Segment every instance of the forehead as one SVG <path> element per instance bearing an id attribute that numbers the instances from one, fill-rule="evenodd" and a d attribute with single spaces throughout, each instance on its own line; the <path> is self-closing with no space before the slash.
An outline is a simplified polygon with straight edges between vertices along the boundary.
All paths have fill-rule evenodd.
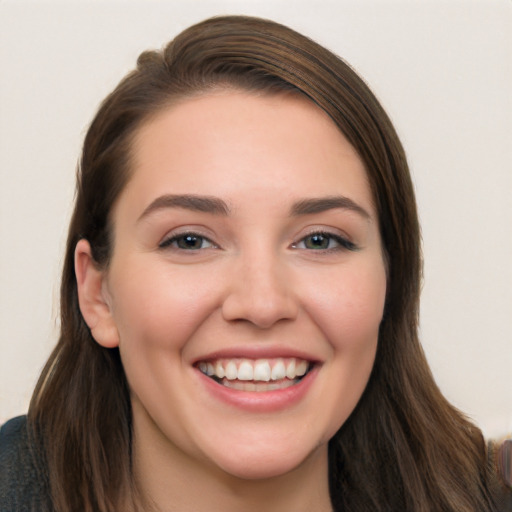
<path id="1" fill-rule="evenodd" d="M 138 195 L 141 202 L 147 203 L 156 193 L 189 193 L 221 195 L 231 199 L 250 193 L 255 198 L 266 197 L 269 192 L 282 192 L 283 197 L 299 197 L 351 192 L 370 209 L 373 203 L 363 162 L 328 115 L 311 101 L 298 94 L 258 94 L 242 91 L 220 90 L 214 92 L 180 100 L 160 112 L 144 124 L 136 134 L 132 148 L 132 176 L 127 188 Z"/>

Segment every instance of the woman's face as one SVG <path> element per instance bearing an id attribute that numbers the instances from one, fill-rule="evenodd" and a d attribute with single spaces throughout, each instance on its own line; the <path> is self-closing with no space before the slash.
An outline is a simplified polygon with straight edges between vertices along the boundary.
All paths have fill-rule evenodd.
<path id="1" fill-rule="evenodd" d="M 258 95 L 242 92 L 222 91 L 184 100 L 164 111 L 141 128 L 134 144 L 133 175 L 113 209 L 114 245 L 112 260 L 104 277 L 103 291 L 115 329 L 97 339 L 107 347 L 118 343 L 132 398 L 135 440 L 171 457 L 204 467 L 213 467 L 243 478 L 262 478 L 280 475 L 315 459 L 327 460 L 327 443 L 353 411 L 367 383 L 374 360 L 386 291 L 386 274 L 377 219 L 364 166 L 356 153 L 327 115 L 307 99 L 289 95 Z"/>

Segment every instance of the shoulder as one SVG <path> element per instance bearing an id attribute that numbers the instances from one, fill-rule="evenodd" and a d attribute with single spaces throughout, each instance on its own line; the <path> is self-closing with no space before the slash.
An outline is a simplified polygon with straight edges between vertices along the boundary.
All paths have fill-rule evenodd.
<path id="1" fill-rule="evenodd" d="M 19 467 L 19 464 L 23 458 L 23 453 L 28 446 L 27 425 L 27 421 L 25 416 L 20 416 L 10 420 L 0 428 L 0 459 L 2 471 L 1 475 L 2 483 L 5 479 L 15 468 Z"/>
<path id="2" fill-rule="evenodd" d="M 8 421 L 0 427 L 0 457 L 8 457 L 14 450 L 14 448 L 20 446 L 26 438 L 26 434 L 27 420 L 26 416 L 19 416 Z"/>
<path id="3" fill-rule="evenodd" d="M 0 428 L 0 503 L 2 503 L 2 512 L 12 512 L 17 511 L 22 512 L 32 510 L 41 510 L 44 495 L 43 486 L 39 478 L 34 457 L 35 451 L 29 440 L 26 416 L 21 416 L 10 420 Z"/>

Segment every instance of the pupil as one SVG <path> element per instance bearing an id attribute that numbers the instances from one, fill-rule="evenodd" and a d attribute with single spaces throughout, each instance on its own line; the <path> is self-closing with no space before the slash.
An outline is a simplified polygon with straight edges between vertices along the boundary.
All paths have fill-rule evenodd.
<path id="1" fill-rule="evenodd" d="M 180 248 L 191 249 L 199 249 L 201 246 L 201 238 L 193 235 L 184 235 L 180 240 L 181 244 L 178 244 L 182 247 Z"/>
<path id="2" fill-rule="evenodd" d="M 315 235 L 313 235 L 309 237 L 309 246 L 312 248 L 320 248 L 324 249 L 328 247 L 329 242 L 329 238 L 326 236 L 319 234 Z"/>

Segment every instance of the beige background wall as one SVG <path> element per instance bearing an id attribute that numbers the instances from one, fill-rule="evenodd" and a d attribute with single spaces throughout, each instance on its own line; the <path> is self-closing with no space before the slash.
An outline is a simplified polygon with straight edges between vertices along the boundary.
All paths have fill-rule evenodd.
<path id="1" fill-rule="evenodd" d="M 213 14 L 242 13 L 274 18 L 310 35 L 345 58 L 365 77 L 392 117 L 407 149 L 416 186 L 424 236 L 425 272 L 421 329 L 422 340 L 435 375 L 445 394 L 479 423 L 488 435 L 512 433 L 512 163 L 512 0 L 301 1 L 297 0 L 181 1 L 173 0 L 28 2 L 20 0 L 0 1 L 0 420 L 25 412 L 37 375 L 56 339 L 58 279 L 64 238 L 73 192 L 74 169 L 84 132 L 98 103 L 134 63 L 137 55 L 146 48 L 159 47 L 184 27 Z"/>

